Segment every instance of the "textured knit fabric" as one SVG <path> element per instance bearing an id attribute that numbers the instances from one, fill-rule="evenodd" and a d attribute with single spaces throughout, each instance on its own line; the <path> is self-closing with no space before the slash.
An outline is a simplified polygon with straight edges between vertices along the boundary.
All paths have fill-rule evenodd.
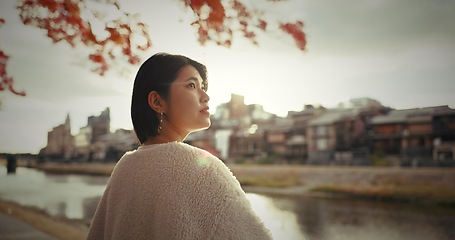
<path id="1" fill-rule="evenodd" d="M 116 239 L 164 239 L 168 240 L 173 239 L 271 239 L 270 233 L 265 227 L 262 221 L 255 215 L 247 198 L 239 183 L 225 164 L 217 158 L 208 152 L 184 143 L 176 142 L 142 146 L 136 150 L 126 153 L 117 164 L 110 178 L 105 191 L 99 203 L 87 236 L 87 240 Z"/>

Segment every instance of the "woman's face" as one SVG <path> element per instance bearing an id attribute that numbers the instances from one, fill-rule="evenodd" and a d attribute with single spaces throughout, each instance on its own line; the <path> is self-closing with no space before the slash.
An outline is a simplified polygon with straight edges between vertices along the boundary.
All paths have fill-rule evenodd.
<path id="1" fill-rule="evenodd" d="M 203 90 L 202 79 L 198 71 L 192 65 L 187 65 L 180 70 L 177 79 L 171 84 L 169 98 L 166 104 L 167 107 L 165 112 L 166 118 L 166 123 L 172 128 L 182 135 L 186 135 L 191 132 L 208 128 L 211 124 L 210 119 L 210 115 L 208 107 L 208 102 L 210 99 L 206 92 Z"/>

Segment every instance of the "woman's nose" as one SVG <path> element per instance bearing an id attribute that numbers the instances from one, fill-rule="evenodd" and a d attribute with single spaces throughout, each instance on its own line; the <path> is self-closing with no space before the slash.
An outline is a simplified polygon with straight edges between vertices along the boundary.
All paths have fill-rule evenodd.
<path id="1" fill-rule="evenodd" d="M 210 98 L 210 97 L 205 91 L 201 91 L 204 92 L 201 94 L 203 94 L 202 98 L 202 102 L 209 102 Z"/>

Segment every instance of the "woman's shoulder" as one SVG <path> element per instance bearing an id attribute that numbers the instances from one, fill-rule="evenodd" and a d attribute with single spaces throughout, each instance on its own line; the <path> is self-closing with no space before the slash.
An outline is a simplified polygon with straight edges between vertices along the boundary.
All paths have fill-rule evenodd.
<path id="1" fill-rule="evenodd" d="M 188 162 L 191 163 L 196 164 L 200 167 L 214 167 L 218 165 L 221 161 L 219 158 L 207 151 L 198 147 L 185 143 L 178 143 L 174 145 L 172 145 L 173 151 L 171 151 L 171 153 L 175 158 L 180 159 L 183 157 L 190 161 Z"/>
<path id="2" fill-rule="evenodd" d="M 169 142 L 156 144 L 144 145 L 139 146 L 136 150 L 131 151 L 130 153 L 140 152 L 149 151 L 158 151 L 163 152 L 161 151 L 169 152 L 173 152 L 177 151 L 182 152 L 188 152 L 188 153 L 196 151 L 200 151 L 203 150 L 183 142 L 173 141 L 174 142 Z"/>
<path id="3" fill-rule="evenodd" d="M 191 145 L 187 143 L 178 142 L 174 142 L 171 144 L 167 144 L 166 147 L 167 152 L 172 162 L 175 162 L 175 164 L 193 168 L 194 169 L 198 169 L 198 171 L 206 172 L 210 175 L 223 175 L 227 175 L 231 176 L 232 174 L 225 164 L 216 156 L 204 149 Z"/>
<path id="4" fill-rule="evenodd" d="M 176 153 L 181 154 L 189 154 L 197 151 L 197 148 L 184 143 L 178 142 L 170 142 L 157 144 L 143 145 L 139 146 L 137 149 L 129 151 L 124 154 L 123 158 L 135 157 L 144 156 L 155 156 L 155 157 L 163 155 L 169 157 L 176 154 Z"/>
<path id="5" fill-rule="evenodd" d="M 205 150 L 186 143 L 180 142 L 170 142 L 166 143 L 147 145 L 143 145 L 132 151 L 126 152 L 122 158 L 122 160 L 133 159 L 136 161 L 140 160 L 151 161 L 156 163 L 160 161 L 164 161 L 168 163 L 172 163 L 174 159 L 177 162 L 188 162 L 184 160 L 192 161 L 197 160 L 201 161 L 204 159 L 208 159 L 218 161 L 220 160 L 217 157 Z"/>
<path id="6" fill-rule="evenodd" d="M 195 157 L 200 158 L 201 156 L 205 158 L 212 158 L 217 159 L 217 157 L 205 150 L 195 146 L 189 144 L 184 142 L 170 142 L 168 143 L 162 144 L 158 144 L 155 148 L 155 150 L 162 152 L 166 152 L 169 157 L 173 157 L 180 158 L 184 157 L 195 158 Z"/>

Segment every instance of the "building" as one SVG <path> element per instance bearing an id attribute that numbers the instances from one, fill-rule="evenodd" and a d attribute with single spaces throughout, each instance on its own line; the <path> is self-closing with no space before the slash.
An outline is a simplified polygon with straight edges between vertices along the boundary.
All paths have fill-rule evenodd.
<path id="1" fill-rule="evenodd" d="M 69 114 L 67 114 L 66 118 L 64 123 L 59 125 L 48 132 L 47 143 L 46 147 L 40 150 L 39 157 L 43 159 L 50 159 L 67 160 L 73 157 L 75 153 L 73 137 L 71 134 L 71 126 Z"/>
<path id="2" fill-rule="evenodd" d="M 92 133 L 92 127 L 90 126 L 83 126 L 85 127 L 81 127 L 79 133 L 74 136 L 74 139 L 76 151 L 76 158 L 77 158 L 84 161 L 91 159 L 91 155 Z"/>
<path id="3" fill-rule="evenodd" d="M 355 116 L 355 112 L 351 109 L 327 109 L 326 111 L 308 122 L 308 126 L 306 134 L 307 138 L 308 163 L 315 164 L 329 164 L 334 160 L 337 149 L 337 141 L 339 137 L 338 129 L 336 123 L 344 119 L 351 120 Z"/>
<path id="4" fill-rule="evenodd" d="M 287 118 L 293 119 L 293 125 L 291 129 L 290 136 L 288 137 L 286 145 L 288 146 L 287 154 L 287 158 L 289 162 L 300 163 L 306 163 L 308 158 L 308 146 L 307 131 L 310 121 L 321 114 L 326 110 L 324 107 L 320 106 L 316 108 L 312 105 L 305 105 L 303 111 L 294 111 L 288 112 Z"/>
<path id="5" fill-rule="evenodd" d="M 39 154 L 41 159 L 54 159 L 58 161 L 76 159 L 82 161 L 89 161 L 106 157 L 107 151 L 109 146 L 119 147 L 118 143 L 112 143 L 106 140 L 107 139 L 112 140 L 114 138 L 118 141 L 122 141 L 123 138 L 116 132 L 114 137 L 110 138 L 105 136 L 111 136 L 110 127 L 110 116 L 109 108 L 107 108 L 98 116 L 92 116 L 88 117 L 87 126 L 81 127 L 79 133 L 74 136 L 71 133 L 71 127 L 69 113 L 64 123 L 52 129 L 48 134 L 48 139 L 46 147 L 42 149 Z M 127 147 L 122 147 L 120 151 L 127 149 Z"/>
<path id="6" fill-rule="evenodd" d="M 89 116 L 87 119 L 87 126 L 81 127 L 79 132 L 74 136 L 75 154 L 75 158 L 81 161 L 90 161 L 103 158 L 106 156 L 105 139 L 106 139 L 105 135 L 111 135 L 110 126 L 110 111 L 108 107 L 105 110 L 101 112 L 99 116 Z"/>
<path id="7" fill-rule="evenodd" d="M 239 95 L 235 94 L 231 94 L 231 99 L 229 102 L 221 104 L 217 107 L 215 112 L 212 116 L 212 118 L 216 123 L 213 127 L 220 128 L 229 128 L 237 126 L 244 126 L 251 125 L 253 122 L 262 121 L 272 118 L 275 115 L 265 111 L 261 105 L 255 104 L 246 105 L 244 102 L 244 96 Z"/>
<path id="8" fill-rule="evenodd" d="M 265 143 L 266 148 L 265 151 L 267 154 L 267 156 L 273 158 L 277 162 L 287 162 L 290 155 L 288 147 L 288 141 L 291 137 L 292 133 L 292 128 L 294 124 L 293 119 L 289 118 L 281 118 L 275 117 L 273 124 L 269 124 L 265 130 L 266 134 Z"/>
<path id="9" fill-rule="evenodd" d="M 206 141 L 206 145 L 202 145 L 201 141 L 196 144 L 194 140 L 191 139 L 193 134 L 189 136 L 191 141 L 199 147 L 206 149 L 211 149 L 215 148 L 215 152 L 221 155 L 219 156 L 226 161 L 243 156 L 251 155 L 251 147 L 246 148 L 241 144 L 245 141 L 248 142 L 253 141 L 256 151 L 258 151 L 259 143 L 256 135 L 252 134 L 248 138 L 249 140 L 244 139 L 240 140 L 245 132 L 253 126 L 257 126 L 270 121 L 276 116 L 265 111 L 261 105 L 255 104 L 246 105 L 244 102 L 244 97 L 236 94 L 231 94 L 231 100 L 218 106 L 211 119 L 212 123 L 211 127 L 201 133 L 211 135 L 210 139 L 214 139 L 213 144 Z M 260 146 L 261 146 L 265 143 L 261 143 Z"/>
<path id="10" fill-rule="evenodd" d="M 408 166 L 431 165 L 436 165 L 437 159 L 441 158 L 446 159 L 453 155 L 453 150 L 449 150 L 454 142 L 455 134 L 455 110 L 451 109 L 447 106 L 436 106 L 432 107 L 398 110 L 392 110 L 388 114 L 381 116 L 377 116 L 371 119 L 370 123 L 372 131 L 372 137 L 373 150 L 375 153 L 391 159 L 401 165 Z M 448 152 L 448 156 L 444 155 Z"/>
<path id="11" fill-rule="evenodd" d="M 98 116 L 89 116 L 87 122 L 87 126 L 92 128 L 91 144 L 97 141 L 98 141 L 100 137 L 106 134 L 110 133 L 110 112 L 109 108 L 107 108 Z"/>
<path id="12" fill-rule="evenodd" d="M 205 150 L 211 153 L 216 156 L 222 160 L 226 159 L 221 154 L 221 152 L 217 146 L 216 134 L 215 129 L 210 129 L 209 127 L 209 129 L 201 131 L 190 133 L 186 138 L 184 142 L 191 145 Z"/>
<path id="13" fill-rule="evenodd" d="M 370 159 L 369 122 L 371 118 L 385 114 L 389 108 L 382 106 L 378 101 L 367 98 L 358 98 L 351 100 L 347 107 L 343 107 L 331 109 L 326 109 L 324 112 L 309 120 L 306 134 L 308 155 L 308 163 L 315 164 L 357 165 L 371 165 Z"/>
<path id="14" fill-rule="evenodd" d="M 432 121 L 433 135 L 433 159 L 437 166 L 455 166 L 455 109 L 450 109 L 437 112 L 433 115 Z"/>
<path id="15" fill-rule="evenodd" d="M 96 142 L 92 144 L 92 149 L 91 147 L 92 155 L 92 160 L 97 161 L 118 161 L 122 156 L 126 152 L 135 149 L 140 145 L 133 130 L 118 129 L 114 132 L 110 132 L 104 135 L 100 136 Z"/>
<path id="16" fill-rule="evenodd" d="M 266 148 L 265 143 L 266 145 L 266 134 L 265 130 L 256 124 L 253 124 L 249 126 L 238 127 L 229 138 L 229 161 L 234 162 L 241 163 L 246 161 L 249 162 L 259 162 L 263 160 L 267 155 Z"/>

